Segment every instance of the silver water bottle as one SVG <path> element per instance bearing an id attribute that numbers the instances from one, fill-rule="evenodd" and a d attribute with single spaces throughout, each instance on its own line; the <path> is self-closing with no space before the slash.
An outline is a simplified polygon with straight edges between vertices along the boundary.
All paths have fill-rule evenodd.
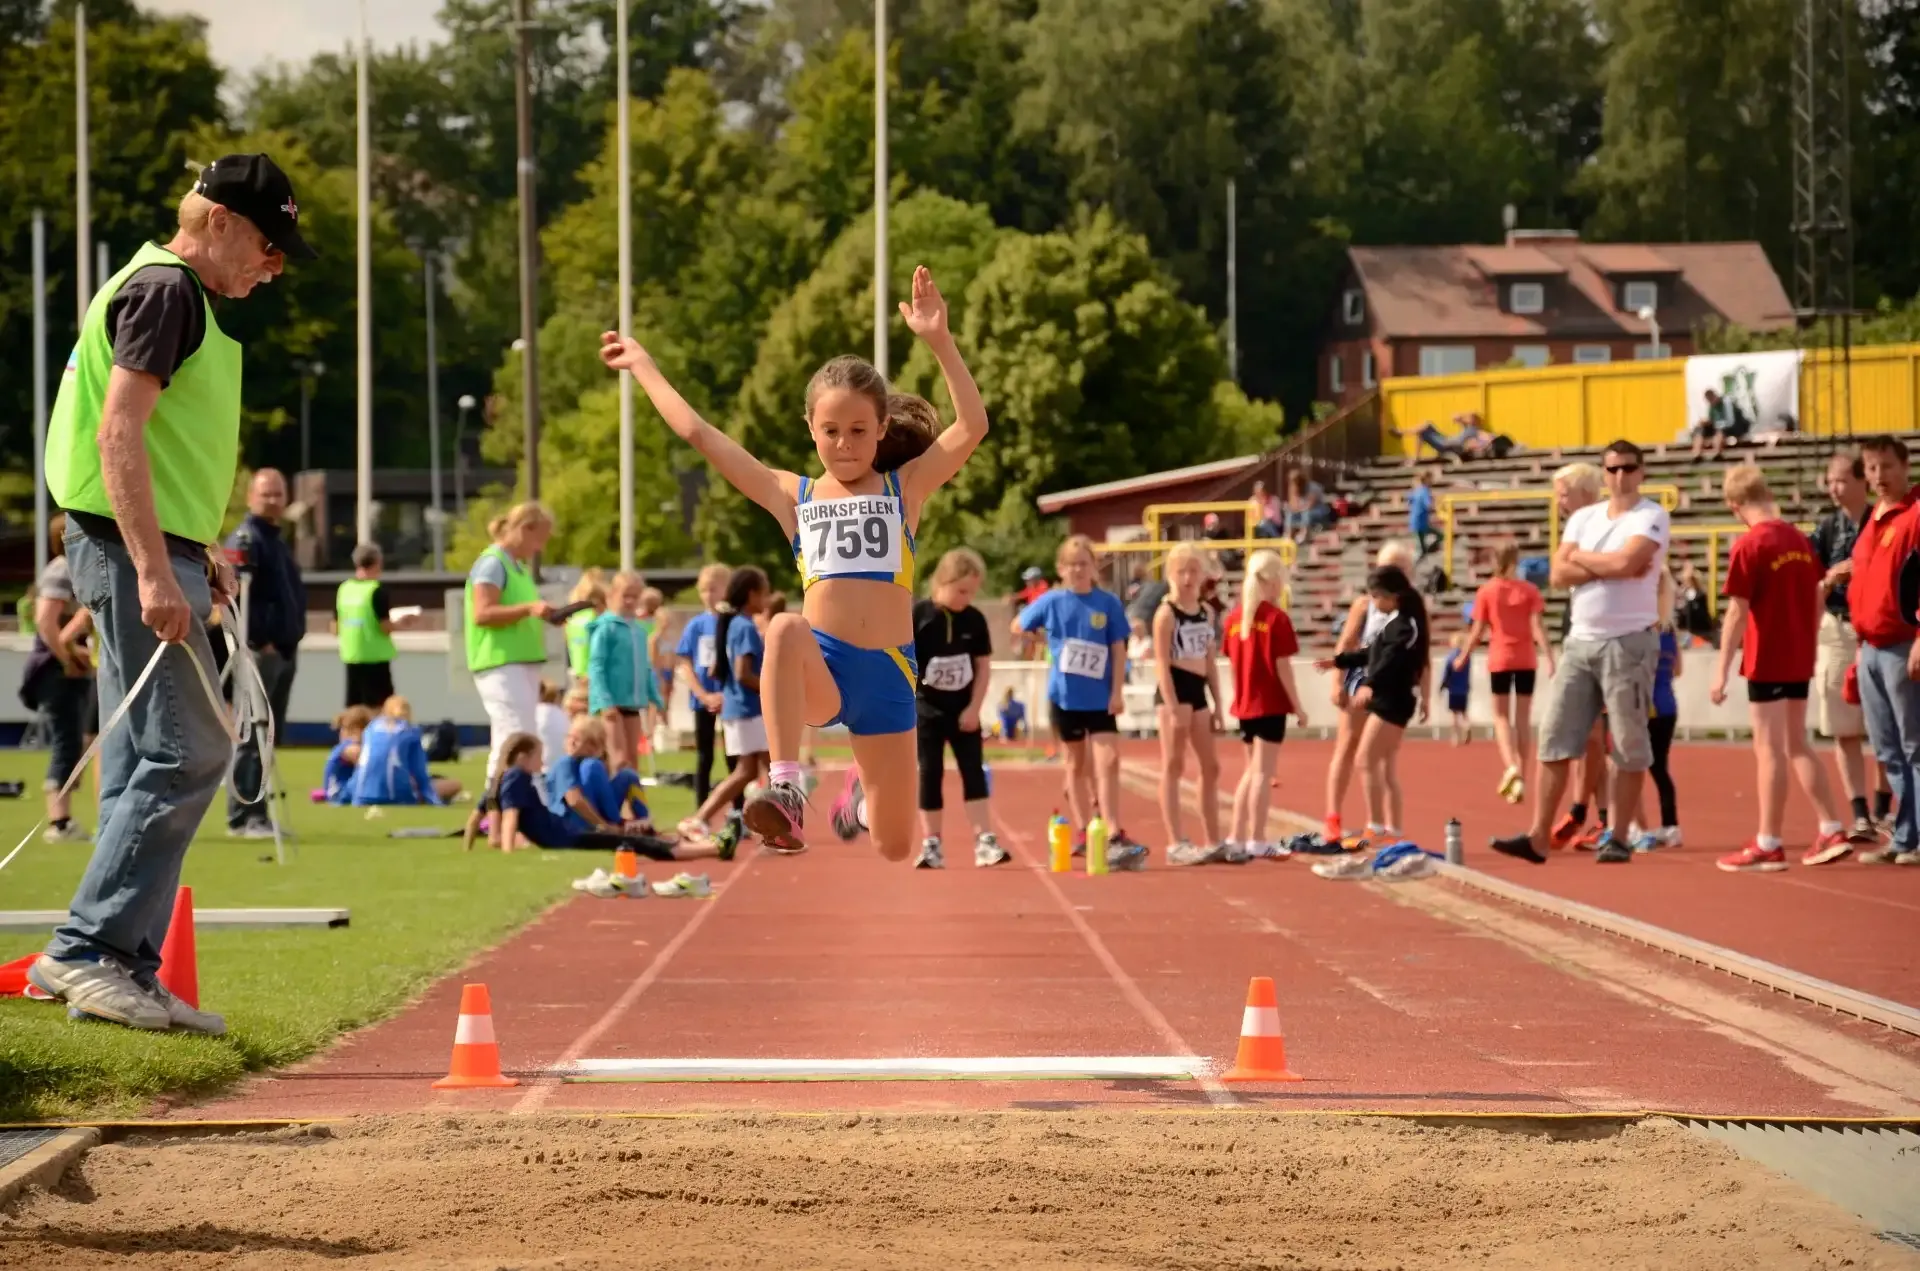
<path id="1" fill-rule="evenodd" d="M 1463 851 L 1462 828 L 1457 818 L 1450 818 L 1445 825 L 1445 859 L 1448 863 L 1458 865 L 1463 864 Z"/>

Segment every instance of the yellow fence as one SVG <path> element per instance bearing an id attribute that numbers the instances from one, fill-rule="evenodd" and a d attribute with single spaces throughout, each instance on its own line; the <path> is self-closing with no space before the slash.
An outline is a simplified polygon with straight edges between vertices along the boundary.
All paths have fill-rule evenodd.
<path id="1" fill-rule="evenodd" d="M 1431 422 L 1448 433 L 1452 417 L 1463 412 L 1479 412 L 1487 428 L 1534 449 L 1597 447 L 1621 437 L 1644 445 L 1674 442 L 1692 422 L 1697 407 L 1686 400 L 1683 358 L 1601 364 L 1559 365 L 1535 369 L 1493 370 L 1446 376 L 1389 378 L 1381 383 L 1382 449 L 1385 454 L 1407 454 L 1416 441 L 1394 431 Z M 1854 348 L 1843 388 L 1850 397 L 1853 432 L 1864 433 L 1920 431 L 1920 344 Z M 1842 377 L 1838 362 L 1824 350 L 1809 350 L 1802 365 L 1800 391 L 1802 427 L 1817 433 L 1830 430 L 1828 408 Z"/>

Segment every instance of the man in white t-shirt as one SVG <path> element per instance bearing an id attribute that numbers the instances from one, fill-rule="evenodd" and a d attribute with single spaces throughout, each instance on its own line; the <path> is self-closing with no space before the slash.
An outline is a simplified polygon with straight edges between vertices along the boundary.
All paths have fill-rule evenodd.
<path id="1" fill-rule="evenodd" d="M 1567 521 L 1551 565 L 1551 584 L 1572 588 L 1569 631 L 1554 675 L 1539 732 L 1540 777 L 1532 827 L 1527 834 L 1492 840 L 1494 851 L 1544 864 L 1551 828 L 1567 784 L 1570 762 L 1585 753 L 1588 738 L 1603 712 L 1609 725 L 1613 766 L 1611 826 L 1594 843 L 1599 863 L 1631 861 L 1624 830 L 1638 802 L 1643 775 L 1652 763 L 1649 710 L 1658 655 L 1658 576 L 1665 563 L 1671 527 L 1666 509 L 1639 494 L 1645 465 L 1640 448 L 1624 439 L 1609 445 L 1602 458 L 1609 500 L 1579 509 Z"/>

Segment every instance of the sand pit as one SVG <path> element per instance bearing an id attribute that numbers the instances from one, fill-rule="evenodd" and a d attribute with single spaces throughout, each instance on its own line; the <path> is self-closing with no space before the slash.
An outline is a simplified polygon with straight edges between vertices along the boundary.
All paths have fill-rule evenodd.
<path id="1" fill-rule="evenodd" d="M 1668 1121 L 1546 1135 L 1347 1118 L 1064 1113 L 1032 1115 L 594 1120 L 427 1117 L 382 1119 L 240 1137 L 126 1141 L 96 1149 L 56 1193 L 30 1192 L 0 1222 L 0 1267 L 15 1268 L 425 1268 L 831 1267 L 1524 1268 L 1920 1268 L 1920 1257 L 1874 1237 L 1842 1210 Z"/>

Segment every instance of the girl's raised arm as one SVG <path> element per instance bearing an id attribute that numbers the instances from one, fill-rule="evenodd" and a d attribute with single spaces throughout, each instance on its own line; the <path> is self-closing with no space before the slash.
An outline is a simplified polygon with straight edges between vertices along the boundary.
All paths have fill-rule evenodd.
<path id="1" fill-rule="evenodd" d="M 987 434 L 989 427 L 986 412 L 975 382 L 948 329 L 947 306 L 925 265 L 915 269 L 912 284 L 912 302 L 901 302 L 899 308 L 910 330 L 927 344 L 939 364 L 956 414 L 955 422 L 943 430 L 930 448 L 901 468 L 902 491 L 910 508 L 920 506 L 931 494 L 953 478 Z"/>
<path id="2" fill-rule="evenodd" d="M 704 420 L 665 378 L 649 354 L 633 339 L 608 330 L 602 334 L 601 359 L 611 370 L 629 370 L 672 430 L 711 463 L 731 486 L 773 515 L 790 538 L 797 530 L 795 493 L 797 479 L 767 467 L 727 435 Z"/>

